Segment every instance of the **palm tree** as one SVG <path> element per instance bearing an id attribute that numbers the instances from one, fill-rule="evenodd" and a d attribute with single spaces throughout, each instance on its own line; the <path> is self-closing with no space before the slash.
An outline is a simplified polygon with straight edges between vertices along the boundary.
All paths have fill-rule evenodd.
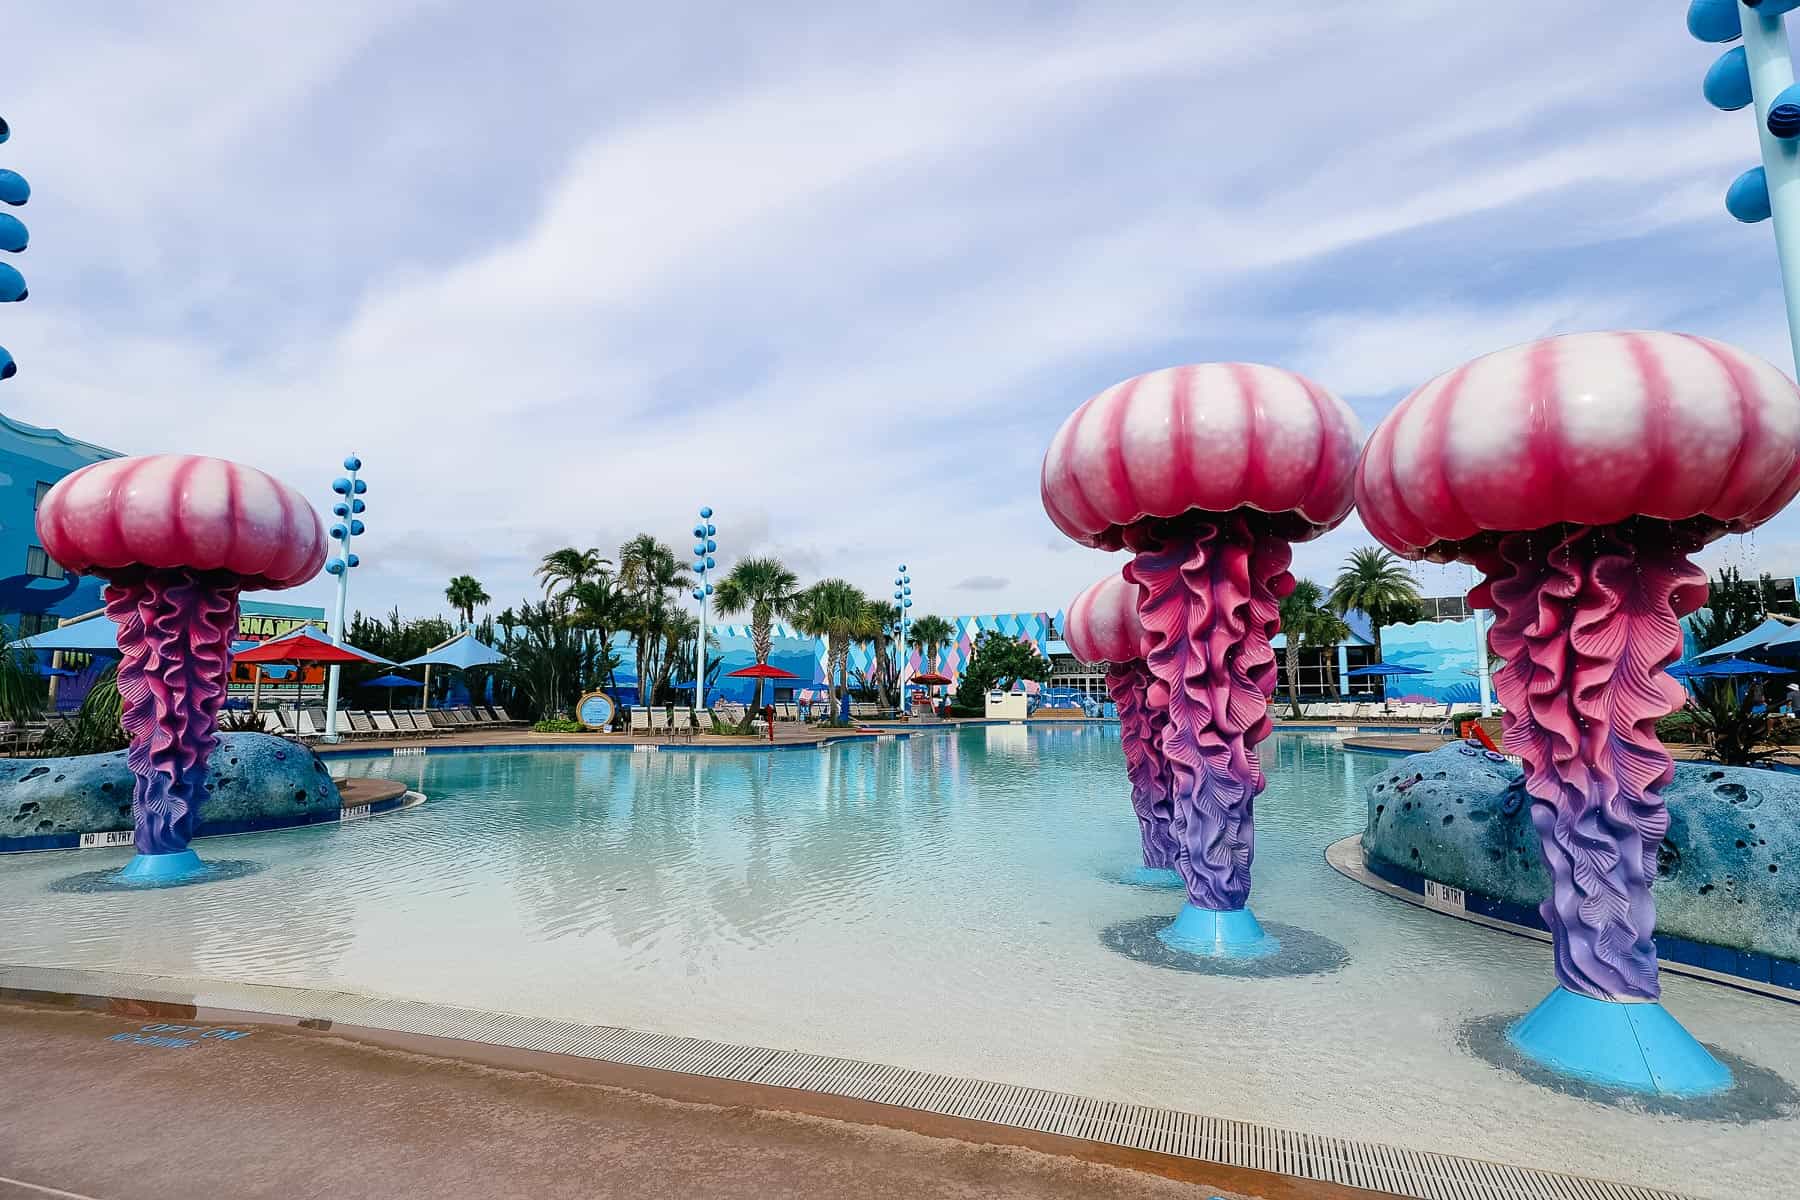
<path id="1" fill-rule="evenodd" d="M 1334 581 L 1328 599 L 1331 606 L 1340 616 L 1356 609 L 1368 617 L 1372 627 L 1377 661 L 1381 656 L 1381 631 L 1384 625 L 1416 621 L 1421 614 L 1421 601 L 1416 583 L 1403 563 L 1389 551 L 1378 547 L 1363 547 L 1352 552 Z"/>
<path id="2" fill-rule="evenodd" d="M 719 614 L 729 616 L 749 610 L 751 618 L 751 635 L 756 665 L 766 667 L 772 648 L 772 623 L 777 618 L 785 620 L 792 616 L 798 599 L 797 576 L 776 558 L 770 557 L 740 559 L 717 586 L 714 600 Z M 763 707 L 763 679 L 756 680 L 754 707 L 744 717 L 746 728 L 754 713 Z"/>
<path id="3" fill-rule="evenodd" d="M 916 619 L 909 624 L 908 635 L 911 644 L 921 648 L 925 670 L 934 674 L 937 670 L 937 661 L 944 647 L 952 642 L 956 635 L 955 627 L 944 618 L 934 615 L 927 615 Z"/>
<path id="4" fill-rule="evenodd" d="M 491 598 L 477 579 L 468 575 L 459 575 L 450 580 L 445 592 L 446 598 L 454 610 L 462 614 L 464 627 L 473 625 L 473 611 L 475 607 L 489 604 Z"/>
<path id="5" fill-rule="evenodd" d="M 569 619 L 575 626 L 593 631 L 604 655 L 602 663 L 607 686 L 616 689 L 614 674 L 618 659 L 610 650 L 616 632 L 629 626 L 632 614 L 632 600 L 616 585 L 611 575 L 602 570 L 594 577 L 571 586 L 564 596 L 572 604 Z"/>
<path id="6" fill-rule="evenodd" d="M 627 626 L 634 634 L 638 680 L 639 703 L 647 705 L 653 702 L 659 655 L 663 650 L 664 632 L 675 610 L 670 603 L 670 591 L 691 587 L 690 577 L 677 560 L 673 550 L 650 534 L 640 533 L 625 543 L 619 553 L 620 581 L 635 602 Z"/>
<path id="7" fill-rule="evenodd" d="M 850 641 L 865 619 L 866 596 L 846 580 L 831 578 L 816 583 L 802 594 L 795 621 L 805 635 L 826 638 L 828 653 L 828 678 L 835 674 L 834 703 L 831 721 L 835 725 L 848 687 L 848 650 Z"/>
<path id="8" fill-rule="evenodd" d="M 877 689 L 878 697 L 884 706 L 888 701 L 890 688 L 897 683 L 897 671 L 890 677 L 889 650 L 889 636 L 898 637 L 901 608 L 896 602 L 870 599 L 866 602 L 864 615 L 856 633 L 857 640 L 870 643 L 873 650 L 873 681 Z"/>
<path id="9" fill-rule="evenodd" d="M 555 550 L 545 555 L 535 573 L 543 583 L 547 600 L 560 584 L 563 593 L 578 584 L 591 580 L 604 572 L 612 563 L 595 548 L 584 550 L 571 546 Z"/>
<path id="10" fill-rule="evenodd" d="M 1329 647 L 1348 636 L 1350 631 L 1342 618 L 1325 606 L 1327 596 L 1317 583 L 1303 579 L 1296 583 L 1292 592 L 1280 602 L 1280 621 L 1285 640 L 1284 655 L 1291 715 L 1297 718 L 1301 711 L 1298 682 L 1301 650 Z"/>

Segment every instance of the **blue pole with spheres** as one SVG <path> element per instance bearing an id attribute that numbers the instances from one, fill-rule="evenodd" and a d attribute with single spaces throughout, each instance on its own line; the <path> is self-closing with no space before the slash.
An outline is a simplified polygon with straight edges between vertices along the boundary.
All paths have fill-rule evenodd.
<path id="1" fill-rule="evenodd" d="M 903 717 L 910 716 L 910 707 L 907 703 L 906 680 L 908 661 L 907 637 L 908 611 L 912 605 L 910 579 L 905 563 L 897 567 L 894 598 L 900 610 L 899 633 L 898 703 Z"/>
<path id="2" fill-rule="evenodd" d="M 1743 45 L 1725 51 L 1707 72 L 1701 89 L 1708 102 L 1728 112 L 1754 106 L 1763 164 L 1741 174 L 1726 191 L 1726 209 L 1738 220 L 1752 223 L 1772 218 L 1792 347 L 1796 363 L 1800 365 L 1800 87 L 1796 86 L 1783 16 L 1800 7 L 1800 0 L 1691 0 L 1686 20 L 1691 34 L 1704 42 L 1725 43 L 1742 39 Z"/>
<path id="3" fill-rule="evenodd" d="M 10 214 L 0 213 L 0 252 L 17 253 L 26 249 L 29 239 L 28 229 L 23 222 Z M 0 202 L 16 207 L 24 205 L 29 198 L 30 188 L 24 178 L 9 170 L 0 169 Z M 0 263 L 0 302 L 24 301 L 28 294 L 26 281 L 20 272 L 9 264 Z M 9 379 L 17 373 L 17 365 L 10 352 L 0 345 L 0 380 Z M 0 144 L 10 139 L 10 125 L 0 117 Z"/>
<path id="4" fill-rule="evenodd" d="M 705 660 L 707 599 L 714 591 L 709 575 L 716 569 L 716 525 L 712 523 L 713 510 L 709 505 L 699 508 L 699 519 L 693 528 L 694 544 L 693 568 L 697 582 L 692 594 L 699 605 L 698 635 L 695 656 L 694 707 L 696 714 L 705 709 Z M 639 680 L 640 702 L 645 703 L 642 697 L 643 681 Z"/>
<path id="5" fill-rule="evenodd" d="M 351 551 L 352 540 L 364 532 L 364 523 L 359 517 L 367 507 L 362 497 L 367 491 L 366 482 L 357 477 L 361 467 L 361 459 L 353 454 L 342 460 L 347 475 L 334 480 L 332 489 L 337 498 L 332 507 L 332 514 L 336 519 L 329 529 L 329 536 L 336 545 L 336 554 L 326 563 L 326 570 L 337 579 L 336 605 L 329 632 L 334 641 L 342 643 L 345 635 L 348 579 L 351 571 L 360 564 L 359 556 Z M 337 728 L 341 664 L 331 664 L 328 671 L 328 679 L 325 741 L 340 741 Z"/>

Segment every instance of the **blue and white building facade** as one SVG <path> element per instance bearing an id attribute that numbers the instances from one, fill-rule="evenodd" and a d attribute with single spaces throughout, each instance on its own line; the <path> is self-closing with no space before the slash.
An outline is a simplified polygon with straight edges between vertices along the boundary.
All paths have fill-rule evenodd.
<path id="1" fill-rule="evenodd" d="M 100 579 L 69 576 L 46 555 L 36 535 L 36 511 L 44 496 L 58 480 L 82 467 L 121 455 L 117 452 L 69 437 L 57 430 L 37 427 L 0 415 L 0 623 L 11 636 L 29 636 L 56 626 L 61 619 L 93 611 L 102 606 Z"/>

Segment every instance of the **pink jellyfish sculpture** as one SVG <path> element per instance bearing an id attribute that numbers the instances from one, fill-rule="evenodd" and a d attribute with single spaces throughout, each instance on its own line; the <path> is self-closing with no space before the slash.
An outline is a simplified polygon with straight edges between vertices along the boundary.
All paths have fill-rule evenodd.
<path id="1" fill-rule="evenodd" d="M 1290 543 L 1314 537 L 1339 523 L 1350 510 L 1359 432 L 1353 413 L 1335 396 L 1300 376 L 1269 366 L 1225 362 L 1159 370 L 1119 383 L 1081 405 L 1057 431 L 1042 466 L 1041 492 L 1046 511 L 1062 532 L 1089 547 L 1135 552 L 1123 575 L 1137 588 L 1152 706 L 1168 713 L 1160 742 L 1170 771 L 1171 830 L 1188 899 L 1176 921 L 1158 936 L 1177 950 L 1220 956 L 1256 956 L 1279 949 L 1248 909 L 1253 851 L 1253 800 L 1265 785 L 1255 748 L 1272 729 L 1266 708 L 1278 671 L 1269 641 L 1279 625 L 1278 602 L 1292 588 Z"/>
<path id="2" fill-rule="evenodd" d="M 1159 743 L 1168 712 L 1152 706 L 1149 693 L 1154 680 L 1143 658 L 1143 628 L 1137 610 L 1137 588 L 1113 572 L 1083 591 L 1067 609 L 1064 632 L 1070 650 L 1084 663 L 1107 664 L 1106 686 L 1119 714 L 1121 740 L 1133 805 L 1140 827 L 1143 867 L 1127 875 L 1125 881 L 1147 886 L 1181 882 L 1176 869 L 1177 847 L 1172 834 L 1168 769 Z"/>
<path id="3" fill-rule="evenodd" d="M 1723 533 L 1749 530 L 1781 510 L 1800 489 L 1800 393 L 1767 362 L 1704 338 L 1655 331 L 1562 335 L 1490 354 L 1428 382 L 1402 402 L 1374 431 L 1359 468 L 1356 491 L 1363 521 L 1384 544 L 1411 559 L 1469 560 L 1486 575 L 1469 600 L 1494 612 L 1491 646 L 1506 663 L 1495 679 L 1505 711 L 1503 748 L 1525 760 L 1532 812 L 1552 887 L 1539 912 L 1553 936 L 1558 989 L 1510 1031 L 1514 1045 L 1539 1062 L 1593 1082 L 1679 1095 L 1722 1090 L 1732 1078 L 1660 1005 L 1651 887 L 1669 819 L 1659 793 L 1672 776 L 1672 761 L 1655 734 L 1656 721 L 1683 703 L 1683 689 L 1664 671 L 1683 651 L 1680 618 L 1706 602 L 1706 578 L 1689 556 Z"/>
<path id="4" fill-rule="evenodd" d="M 122 723 L 131 740 L 127 759 L 135 777 L 133 805 L 135 855 L 123 872 L 128 881 L 168 883 L 204 869 L 189 846 L 203 797 L 208 757 L 216 745 L 216 718 L 226 692 L 240 590 L 291 588 L 317 575 L 327 550 L 318 515 L 298 492 L 258 470 L 218 459 L 183 455 L 161 455 L 101 461 L 67 476 L 46 494 L 36 520 L 45 552 L 70 571 L 104 576 L 107 613 L 118 627 Z"/>

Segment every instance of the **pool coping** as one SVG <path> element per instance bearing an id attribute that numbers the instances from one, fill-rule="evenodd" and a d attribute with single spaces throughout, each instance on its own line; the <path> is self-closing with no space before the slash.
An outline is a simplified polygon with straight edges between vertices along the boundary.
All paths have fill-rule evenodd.
<path id="1" fill-rule="evenodd" d="M 195 834 L 192 841 L 352 823 L 377 816 L 410 810 L 426 802 L 427 796 L 422 792 L 404 788 L 399 793 L 362 803 L 341 803 L 335 812 L 294 820 L 278 818 L 216 823 Z M 120 830 L 50 834 L 18 839 L 0 839 L 0 859 L 16 855 L 131 847 L 135 830 L 127 827 Z M 13 842 L 53 843 L 17 846 Z"/>
<path id="2" fill-rule="evenodd" d="M 1500 932 L 1547 943 L 1553 940 L 1532 909 L 1449 885 L 1383 862 L 1378 869 L 1368 862 L 1362 850 L 1362 833 L 1354 833 L 1331 844 L 1323 851 L 1326 862 L 1338 873 L 1371 889 L 1419 907 Z M 1774 982 L 1772 964 L 1793 967 L 1784 960 L 1752 952 L 1742 952 L 1665 935 L 1657 935 L 1660 969 L 1771 999 L 1800 1005 L 1800 988 Z M 1712 966 L 1678 957 L 1690 952 L 1711 958 Z"/>
<path id="3" fill-rule="evenodd" d="M 58 967 L 0 964 L 0 1000 L 83 1006 L 135 1005 L 126 1012 L 212 1021 L 236 1018 L 336 1032 L 356 1040 L 364 1032 L 536 1053 L 553 1074 L 559 1063 L 599 1063 L 636 1070 L 639 1089 L 673 1097 L 700 1080 L 723 1081 L 753 1090 L 743 1104 L 806 1111 L 821 1099 L 865 1106 L 875 1124 L 897 1124 L 883 1110 L 956 1119 L 989 1131 L 977 1139 L 1029 1145 L 1032 1133 L 1071 1140 L 1070 1154 L 1085 1146 L 1203 1163 L 1271 1176 L 1426 1200 L 1691 1200 L 1676 1192 L 1186 1112 L 831 1056 L 340 991 Z"/>

